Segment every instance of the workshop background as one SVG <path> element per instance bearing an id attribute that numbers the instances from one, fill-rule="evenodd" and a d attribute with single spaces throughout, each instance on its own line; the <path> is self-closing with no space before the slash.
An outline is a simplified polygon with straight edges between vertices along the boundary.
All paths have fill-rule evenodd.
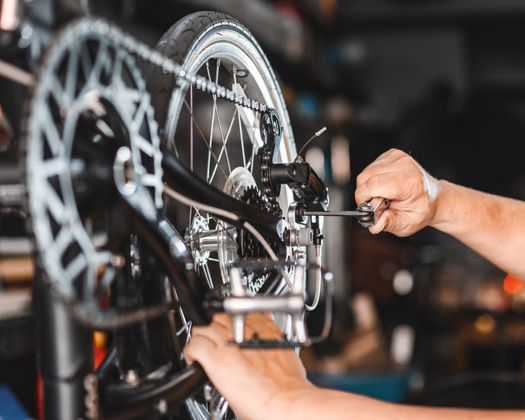
<path id="1" fill-rule="evenodd" d="M 109 2 L 95 13 L 108 16 L 152 45 L 178 18 L 197 10 L 218 10 L 235 16 L 254 33 L 280 77 L 299 148 L 315 132 L 325 125 L 329 130 L 309 147 L 306 159 L 330 186 L 331 209 L 354 209 L 355 176 L 377 156 L 393 146 L 408 152 L 434 176 L 492 193 L 525 199 L 525 2 L 513 0 L 319 0 L 287 1 L 257 0 L 126 0 Z M 326 222 L 326 264 L 335 274 L 336 292 L 334 324 L 329 340 L 301 352 L 313 382 L 391 401 L 431 405 L 498 408 L 525 407 L 525 283 L 503 273 L 449 237 L 428 228 L 412 237 L 399 239 L 387 233 L 373 236 L 353 221 L 333 218 Z M 36 372 L 30 299 L 33 273 L 28 239 L 21 235 L 23 222 L 13 215 L 0 216 L 0 383 L 6 384 L 32 416 L 36 413 Z M 312 332 L 321 329 L 322 308 L 308 317 Z"/>

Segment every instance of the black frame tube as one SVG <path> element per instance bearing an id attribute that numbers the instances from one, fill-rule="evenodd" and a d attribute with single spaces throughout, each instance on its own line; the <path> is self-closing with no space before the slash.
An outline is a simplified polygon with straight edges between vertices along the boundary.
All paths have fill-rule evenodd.
<path id="1" fill-rule="evenodd" d="M 85 418 L 84 405 L 85 392 L 83 383 L 86 374 L 93 370 L 93 337 L 92 333 L 71 317 L 61 303 L 53 297 L 51 290 L 41 277 L 37 275 L 35 286 L 34 301 L 37 337 L 37 353 L 39 370 L 42 376 L 44 401 L 44 419 L 67 420 L 81 418 Z"/>
<path id="2" fill-rule="evenodd" d="M 243 222 L 246 221 L 253 225 L 257 230 L 274 240 L 280 240 L 279 231 L 279 225 L 282 221 L 281 218 L 238 200 L 228 195 L 196 176 L 190 171 L 175 157 L 169 152 L 164 151 L 162 163 L 165 178 L 170 187 L 181 194 L 197 202 L 227 211 L 234 214 L 241 219 L 229 219 L 222 216 L 218 217 L 238 227 L 242 227 Z"/>
<path id="3" fill-rule="evenodd" d="M 105 391 L 103 397 L 106 402 L 101 413 L 103 419 L 119 420 L 155 417 L 169 413 L 202 388 L 208 379 L 203 369 L 197 362 L 183 370 L 174 374 L 166 379 L 157 381 L 146 381 L 135 387 L 123 384 L 108 386 Z M 165 405 L 166 413 L 159 409 L 161 400 Z"/>

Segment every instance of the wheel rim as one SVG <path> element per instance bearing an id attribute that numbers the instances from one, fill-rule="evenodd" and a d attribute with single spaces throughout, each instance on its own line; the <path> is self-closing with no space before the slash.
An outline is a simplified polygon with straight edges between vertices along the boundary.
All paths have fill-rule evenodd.
<path id="1" fill-rule="evenodd" d="M 198 109 L 197 94 L 186 82 L 174 91 L 169 105 L 165 127 L 166 146 L 175 152 L 188 167 L 209 183 L 227 192 L 225 186 L 234 172 L 243 168 L 251 173 L 257 164 L 255 155 L 259 147 L 263 144 L 260 134 L 259 115 L 248 109 L 207 97 L 211 104 L 207 109 Z M 283 162 L 293 160 L 296 152 L 288 116 L 281 93 L 269 64 L 259 47 L 251 37 L 247 37 L 240 26 L 230 22 L 227 27 L 213 27 L 199 36 L 187 53 L 183 65 L 184 71 L 190 75 L 200 74 L 212 81 L 232 88 L 232 90 L 260 101 L 275 109 L 279 114 L 283 127 L 283 138 L 276 158 Z M 213 284 L 210 263 L 219 263 L 222 282 L 227 283 L 228 266 L 235 262 L 231 257 L 229 261 L 224 261 L 224 255 L 232 255 L 228 250 L 223 250 L 219 247 L 217 258 L 211 257 L 206 261 L 201 260 L 200 269 L 209 284 Z M 284 214 L 293 199 L 291 192 L 284 189 L 278 201 Z M 202 168 L 196 161 L 195 143 L 208 152 L 206 157 L 199 155 L 200 159 L 206 159 L 206 164 Z M 180 142 L 181 133 L 187 133 L 191 146 L 181 147 Z M 190 227 L 194 222 L 192 217 L 203 217 L 194 210 L 190 210 L 187 221 Z M 219 222 L 210 229 L 227 231 L 231 228 Z M 247 282 L 253 294 L 261 284 L 252 287 L 252 282 Z M 182 130 L 183 125 L 190 126 Z M 202 118 L 207 113 L 208 119 Z M 194 256 L 202 257 L 194 252 Z"/>
<path id="2" fill-rule="evenodd" d="M 169 103 L 164 132 L 166 143 L 191 170 L 198 171 L 195 159 L 197 151 L 193 150 L 193 161 L 190 147 L 186 147 L 185 153 L 178 147 L 177 140 L 181 134 L 181 122 L 190 125 L 183 131 L 188 135 L 189 141 L 211 144 L 215 157 L 206 146 L 206 167 L 201 168 L 200 176 L 220 189 L 237 198 L 242 192 L 243 188 L 251 184 L 241 171 L 247 167 L 250 175 L 253 170 L 253 161 L 255 152 L 262 144 L 259 126 L 260 116 L 242 107 L 224 104 L 229 118 L 219 128 L 217 121 L 209 118 L 206 123 L 199 121 L 194 125 L 198 113 L 195 106 L 196 94 L 186 82 L 175 89 Z M 289 162 L 295 158 L 296 151 L 289 119 L 278 84 L 266 58 L 255 40 L 239 25 L 229 22 L 226 27 L 215 25 L 208 29 L 195 40 L 187 53 L 182 65 L 185 72 L 190 75 L 201 74 L 210 80 L 225 86 L 233 86 L 224 82 L 222 72 L 229 72 L 230 80 L 235 86 L 234 91 L 245 77 L 237 78 L 239 70 L 243 73 L 247 70 L 257 88 L 252 85 L 242 90 L 247 96 L 266 104 L 278 112 L 284 132 L 277 159 L 282 162 Z M 225 142 L 225 137 L 237 111 L 235 124 L 251 127 L 251 133 L 240 132 L 238 140 L 248 140 L 256 146 L 255 150 L 245 147 L 237 157 L 239 165 L 227 161 L 221 153 L 221 147 Z M 204 404 L 194 399 L 188 399 L 186 405 L 191 416 L 197 419 L 210 419 L 210 410 L 216 414 L 212 418 L 223 419 L 228 411 L 228 403 L 214 390 L 216 397 L 216 404 Z M 189 226 L 196 225 L 205 226 L 199 232 L 213 235 L 213 230 L 222 232 L 222 238 L 231 245 L 232 238 L 225 235 L 229 226 L 220 223 L 212 230 L 205 214 L 195 217 L 196 213 L 194 209 L 185 220 Z M 216 262 L 211 260 L 208 254 L 208 260 L 220 266 L 218 271 L 223 283 L 227 281 L 228 257 L 223 255 L 231 255 L 229 247 L 220 247 Z M 292 193 L 283 191 L 278 201 L 284 214 L 293 200 Z M 210 287 L 214 286 L 209 264 L 197 264 Z M 220 112 L 213 105 L 203 113 L 220 119 Z M 218 160 L 225 165 L 221 170 L 218 165 L 210 169 L 209 162 Z M 195 262 L 206 260 L 200 252 L 194 252 Z M 217 172 L 223 172 L 223 182 L 217 182 Z M 211 139 L 213 133 L 219 141 L 215 145 Z M 241 182 L 236 179 L 235 172 L 240 172 Z M 187 339 L 191 334 L 191 328 L 186 328 Z M 285 330 L 285 320 L 282 319 L 282 329 Z M 229 142 L 224 149 L 229 152 Z M 221 234 L 215 234 L 220 242 Z M 188 241 L 191 248 L 191 237 Z"/>

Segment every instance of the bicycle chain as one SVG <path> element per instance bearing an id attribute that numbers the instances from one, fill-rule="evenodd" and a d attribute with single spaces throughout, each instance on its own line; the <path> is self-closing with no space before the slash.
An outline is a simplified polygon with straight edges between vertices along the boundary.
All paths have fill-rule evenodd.
<path id="1" fill-rule="evenodd" d="M 246 96 L 242 96 L 227 88 L 211 81 L 200 75 L 191 75 L 185 72 L 181 65 L 145 44 L 136 38 L 124 32 L 113 24 L 101 18 L 85 18 L 71 25 L 71 30 L 97 34 L 103 37 L 110 37 L 115 43 L 123 46 L 131 53 L 148 63 L 159 68 L 166 73 L 172 74 L 178 79 L 183 80 L 199 90 L 215 95 L 219 98 L 260 113 L 265 113 L 268 109 L 266 105 L 259 102 Z"/>
<path id="2" fill-rule="evenodd" d="M 172 74 L 178 82 L 182 81 L 191 85 L 197 89 L 215 96 L 219 98 L 255 112 L 263 116 L 267 113 L 276 111 L 254 99 L 248 97 L 244 94 L 240 95 L 232 90 L 211 81 L 202 76 L 197 75 L 193 76 L 185 72 L 181 65 L 132 36 L 126 33 L 112 23 L 100 18 L 83 18 L 68 25 L 57 35 L 48 52 L 50 56 L 59 54 L 61 48 L 55 48 L 62 42 L 78 39 L 88 40 L 92 37 L 103 39 L 116 46 L 124 49 L 137 58 L 168 74 Z M 119 315 L 113 326 L 128 325 L 142 319 L 148 319 L 156 316 L 167 308 L 159 307 L 149 308 L 139 314 Z M 273 190 L 269 189 L 268 176 L 262 176 L 262 189 L 271 204 L 271 212 L 279 216 L 282 214 Z M 270 164 L 273 156 L 274 144 L 265 143 L 261 148 L 263 161 Z M 110 323 L 112 315 L 95 318 L 91 315 L 89 319 L 100 326 Z M 82 311 L 76 311 L 80 318 L 84 319 Z M 263 141 L 268 139 L 263 136 Z"/>
<path id="3" fill-rule="evenodd" d="M 108 34 L 113 37 L 114 41 L 121 44 L 131 52 L 150 64 L 160 68 L 165 72 L 173 74 L 176 78 L 181 79 L 195 87 L 197 89 L 215 95 L 219 98 L 249 109 L 262 114 L 273 111 L 264 104 L 257 101 L 246 96 L 242 96 L 225 87 L 215 83 L 202 76 L 196 75 L 191 76 L 182 69 L 182 66 L 143 43 L 139 40 L 130 35 L 126 34 L 113 25 L 108 23 L 102 19 L 96 19 L 93 23 L 94 28 L 99 30 L 101 35 Z M 276 216 L 281 217 L 283 212 L 278 202 L 278 196 L 271 184 L 269 169 L 273 158 L 275 145 L 267 142 L 262 146 L 260 155 L 261 163 L 261 175 L 262 191 L 266 196 L 270 205 L 271 212 Z"/>
<path id="4" fill-rule="evenodd" d="M 271 183 L 270 176 L 270 167 L 272 162 L 274 151 L 274 145 L 266 144 L 261 147 L 259 154 L 259 157 L 261 164 L 260 170 L 261 174 L 262 191 L 266 196 L 268 200 L 270 208 L 272 214 L 278 217 L 282 217 L 282 210 L 278 202 L 278 195 Z"/>
<path id="5" fill-rule="evenodd" d="M 213 82 L 200 75 L 190 75 L 183 70 L 182 66 L 134 37 L 125 33 L 114 25 L 102 19 L 86 19 L 90 32 L 97 32 L 101 36 L 110 36 L 114 42 L 123 46 L 131 53 L 137 56 L 146 62 L 161 69 L 166 73 L 173 74 L 177 79 L 181 79 L 193 86 L 198 90 L 209 93 L 230 102 L 262 114 L 269 112 L 270 108 L 254 99 L 240 95 L 229 89 Z M 278 198 L 270 182 L 269 169 L 274 155 L 274 145 L 265 143 L 260 153 L 261 165 L 261 175 L 262 189 L 270 204 L 272 213 L 278 217 L 282 217 L 282 211 L 278 202 Z"/>

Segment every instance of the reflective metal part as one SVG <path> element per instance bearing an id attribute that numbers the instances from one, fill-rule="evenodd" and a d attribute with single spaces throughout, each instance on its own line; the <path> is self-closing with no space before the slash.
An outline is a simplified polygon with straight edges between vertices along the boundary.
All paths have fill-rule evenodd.
<path id="1" fill-rule="evenodd" d="M 10 147 L 13 142 L 14 137 L 14 133 L 11 124 L 3 111 L 1 104 L 0 105 L 0 152 L 6 150 Z"/>
<path id="2" fill-rule="evenodd" d="M 210 255 L 210 251 L 216 251 L 218 246 L 217 235 L 209 230 L 209 226 L 208 219 L 202 216 L 198 213 L 195 213 L 189 232 L 190 246 L 195 263 L 200 266 L 206 264 Z"/>
<path id="3" fill-rule="evenodd" d="M 296 265 L 294 272 L 294 280 L 290 291 L 279 296 L 257 296 L 249 297 L 243 284 L 242 279 L 242 270 L 237 267 L 233 267 L 230 271 L 231 294 L 223 300 L 223 306 L 224 312 L 231 315 L 233 330 L 233 341 L 237 344 L 248 346 L 252 345 L 255 346 L 259 345 L 268 347 L 286 345 L 299 345 L 307 342 L 307 336 L 304 321 L 304 315 L 305 305 L 303 288 L 304 272 L 304 267 L 300 265 Z M 262 313 L 264 312 L 270 312 L 274 314 L 284 314 L 289 316 L 291 320 L 293 342 L 274 341 L 248 342 L 244 339 L 244 322 L 246 314 L 255 313 Z"/>
<path id="4" fill-rule="evenodd" d="M 221 276 L 224 284 L 228 284 L 228 280 L 229 271 L 233 264 L 239 259 L 238 250 L 238 245 L 236 239 L 233 234 L 232 226 L 225 222 L 220 222 L 218 225 L 218 231 L 217 235 L 218 243 L 218 254 Z M 237 199 L 241 199 L 248 188 L 257 188 L 256 182 L 250 171 L 243 167 L 236 167 L 230 174 L 226 180 L 223 189 L 225 193 L 230 195 Z"/>
<path id="5" fill-rule="evenodd" d="M 223 397 L 218 394 L 218 395 L 215 400 L 213 404 L 214 408 L 212 409 L 211 416 L 211 420 L 220 420 L 224 419 L 228 411 L 229 405 L 228 401 Z"/>
<path id="6" fill-rule="evenodd" d="M 30 73 L 3 60 L 0 60 L 0 77 L 6 78 L 22 85 L 30 87 L 34 84 L 34 76 Z"/>
<path id="7" fill-rule="evenodd" d="M 155 406 L 157 412 L 162 415 L 166 415 L 167 413 L 168 407 L 167 403 L 165 399 L 160 399 Z"/>
<path id="8" fill-rule="evenodd" d="M 378 197 L 366 202 L 359 205 L 357 210 L 366 212 L 369 214 L 362 216 L 358 216 L 357 219 L 361 226 L 367 228 L 375 225 L 377 221 L 382 214 L 390 205 L 390 201 L 384 198 Z"/>
<path id="9" fill-rule="evenodd" d="M 288 235 L 289 235 L 287 245 L 296 247 L 299 246 L 310 246 L 314 244 L 313 229 L 306 227 L 304 228 L 294 229 L 290 229 Z"/>
<path id="10" fill-rule="evenodd" d="M 356 210 L 344 210 L 336 211 L 332 210 L 324 211 L 300 211 L 300 216 L 318 216 L 349 217 L 364 217 L 369 216 L 372 210 L 363 204 Z"/>
<path id="11" fill-rule="evenodd" d="M 345 210 L 335 211 L 330 210 L 326 211 L 314 211 L 299 209 L 297 211 L 296 217 L 301 217 L 305 216 L 312 217 L 322 216 L 341 217 L 356 217 L 359 223 L 364 227 L 369 227 L 374 225 L 382 214 L 390 205 L 390 201 L 383 198 L 373 198 L 372 200 L 360 204 L 356 210 L 343 211 Z"/>
<path id="12" fill-rule="evenodd" d="M 139 381 L 139 378 L 137 374 L 134 370 L 130 370 L 126 372 L 126 373 L 123 377 L 124 382 L 128 384 L 129 385 L 137 385 Z"/>
<path id="13" fill-rule="evenodd" d="M 191 417 L 189 418 L 196 420 L 208 420 L 210 415 L 210 414 L 204 405 L 192 398 L 185 399 L 185 405 Z"/>
<path id="14" fill-rule="evenodd" d="M 0 186 L 0 210 L 4 208 L 17 208 L 22 206 L 24 201 L 25 191 L 26 193 L 25 185 L 21 184 L 5 184 Z"/>
<path id="15" fill-rule="evenodd" d="M 127 147 L 118 148 L 113 166 L 113 174 L 115 183 L 120 193 L 124 195 L 131 195 L 136 191 L 137 185 L 134 179 L 135 177 L 135 172 L 133 167 L 131 150 Z"/>
<path id="16" fill-rule="evenodd" d="M 218 247 L 218 234 L 214 231 L 206 231 L 199 235 L 196 240 L 198 249 L 205 252 L 216 251 Z M 233 235 L 236 235 L 236 232 L 232 232 Z"/>
<path id="17" fill-rule="evenodd" d="M 226 180 L 223 189 L 224 192 L 238 199 L 240 199 L 249 187 L 257 188 L 256 182 L 253 176 L 250 171 L 243 167 L 238 167 L 233 169 Z"/>
<path id="18" fill-rule="evenodd" d="M 108 36 L 109 24 L 87 19 L 69 26 L 56 37 L 52 47 L 46 52 L 38 71 L 26 122 L 26 180 L 28 203 L 37 251 L 40 255 L 49 280 L 63 299 L 74 303 L 77 299 L 95 301 L 102 288 L 109 287 L 113 280 L 112 253 L 106 249 L 98 249 L 95 239 L 104 229 L 93 230 L 89 218 L 81 217 L 83 208 L 93 203 L 93 197 L 100 197 L 104 188 L 110 189 L 113 178 L 122 194 L 137 200 L 141 208 L 151 214 L 163 206 L 163 190 L 160 143 L 148 92 L 134 57 L 116 40 Z M 102 146 L 104 151 L 111 150 L 112 135 L 120 130 L 121 147 L 114 157 L 103 152 L 98 159 L 91 159 L 90 152 Z M 66 258 L 65 254 L 72 248 L 74 252 Z M 97 163 L 91 170 L 87 165 Z"/>

